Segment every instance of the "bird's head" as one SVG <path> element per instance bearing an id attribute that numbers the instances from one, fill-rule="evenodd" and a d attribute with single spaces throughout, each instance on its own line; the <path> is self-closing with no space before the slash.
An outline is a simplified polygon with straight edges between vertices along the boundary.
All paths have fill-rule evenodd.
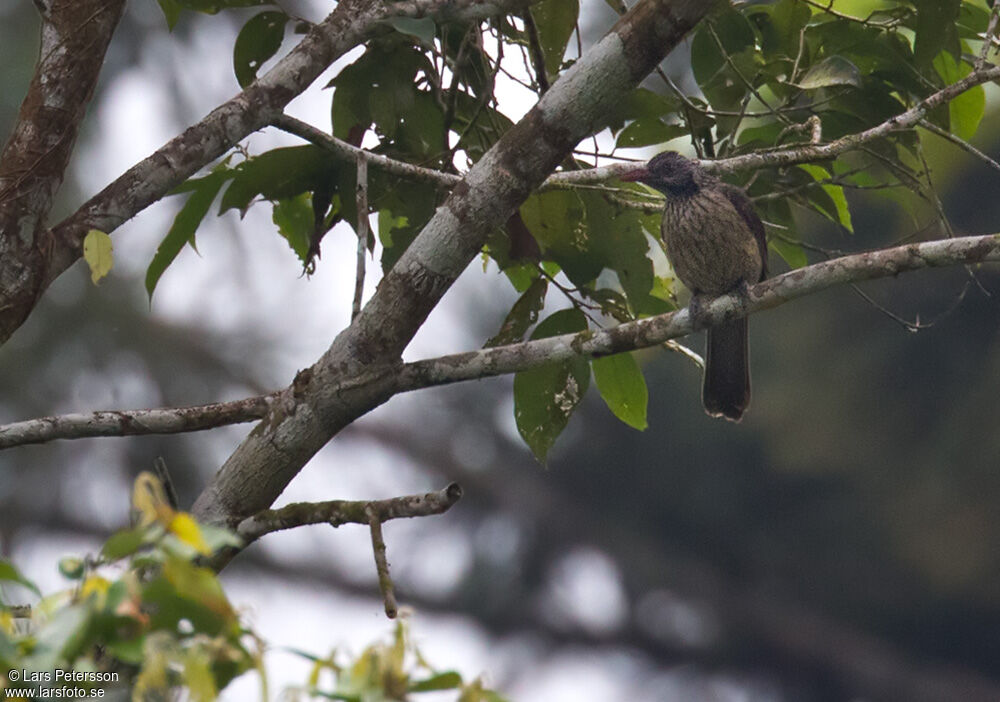
<path id="1" fill-rule="evenodd" d="M 698 184 L 695 177 L 699 167 L 697 163 L 675 152 L 668 151 L 659 154 L 650 160 L 645 166 L 626 173 L 622 176 L 620 180 L 644 183 L 668 195 L 676 196 L 694 194 L 698 189 Z"/>

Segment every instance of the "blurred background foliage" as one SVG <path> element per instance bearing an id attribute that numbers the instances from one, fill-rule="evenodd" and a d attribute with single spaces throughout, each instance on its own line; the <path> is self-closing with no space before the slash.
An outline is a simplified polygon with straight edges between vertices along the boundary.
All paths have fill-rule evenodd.
<path id="1" fill-rule="evenodd" d="M 445 517 L 386 530 L 402 599 L 431 618 L 416 631 L 459 614 L 497 644 L 485 665 L 514 699 L 578 699 L 589 677 L 554 688 L 541 684 L 547 667 L 573 670 L 572 660 L 592 661 L 612 682 L 607 700 L 724 699 L 734 689 L 751 700 L 852 700 L 860 675 L 854 659 L 878 659 L 872 642 L 888 645 L 900 667 L 962 670 L 1000 681 L 1000 473 L 1000 434 L 994 428 L 1000 382 L 1000 271 L 929 271 L 863 285 L 868 300 L 844 287 L 756 316 L 753 335 L 754 403 L 738 427 L 706 418 L 698 403 L 699 371 L 681 355 L 654 350 L 637 354 L 649 388 L 648 430 L 636 432 L 615 419 L 592 390 L 540 469 L 512 425 L 510 377 L 402 396 L 350 428 L 295 482 L 313 497 L 375 497 L 461 482 L 467 497 Z M 300 280 L 293 294 L 278 281 L 302 270 L 284 244 L 265 253 L 294 263 L 264 260 L 248 229 L 275 230 L 269 220 L 206 219 L 198 244 L 223 247 L 203 259 L 177 258 L 180 271 L 213 269 L 210 279 L 191 277 L 188 309 L 159 306 L 178 286 L 158 293 L 150 310 L 142 276 L 179 205 L 169 202 L 163 215 L 119 234 L 144 243 L 132 266 L 125 261 L 97 288 L 79 266 L 65 274 L 14 338 L 0 350 L 0 422 L 68 411 L 208 402 L 279 388 L 326 346 L 338 326 L 314 297 L 349 298 L 351 282 L 321 276 L 332 257 L 350 255 L 350 236 L 338 234 L 312 281 Z M 33 574 L 52 567 L 29 561 L 29 554 L 88 547 L 125 522 L 131 478 L 162 454 L 186 506 L 246 430 L 238 427 L 203 435 L 84 440 L 0 452 L 0 546 Z M 819 260 L 825 251 L 867 249 L 943 233 L 933 203 L 907 190 L 840 190 L 850 205 L 852 235 L 825 189 L 811 188 L 812 202 L 792 197 L 761 202 L 765 220 L 795 228 L 786 261 Z M 163 46 L 195 55 L 214 42 L 229 47 L 252 12 L 181 18 L 169 37 L 154 2 L 134 2 L 115 37 L 95 107 L 130 75 L 155 83 L 162 119 L 178 129 L 200 117 L 206 107 L 190 97 L 191 77 Z M 361 597 L 290 615 L 290 621 L 330 621 L 330 646 L 348 635 L 344 606 L 378 611 L 374 576 L 344 543 L 362 535 L 344 532 L 320 540 L 315 534 L 284 535 L 254 546 L 223 578 L 251 590 L 273 580 L 293 588 Z M 952 229 L 959 234 L 998 231 L 1000 175 L 945 140 L 923 133 L 920 145 L 900 142 L 909 174 L 886 168 L 883 178 L 919 178 L 925 158 Z M 471 349 L 495 335 L 516 297 L 509 285 L 473 270 L 430 323 L 432 331 Z M 30 2 L 0 5 L 0 132 L 7 133 L 35 62 L 37 19 Z M 740 37 L 756 28 L 767 50 L 793 56 L 788 33 L 767 28 L 767 5 L 718 18 L 719 41 L 741 61 Z M 664 62 L 663 71 L 689 95 L 719 64 L 705 30 Z M 940 22 L 940 45 L 915 42 L 909 102 L 936 90 L 934 59 L 968 37 L 962 21 Z M 695 142 L 724 156 L 774 140 L 781 124 L 764 118 L 734 141 L 724 118 L 703 124 L 689 108 L 682 126 L 712 127 L 714 139 Z M 422 129 L 383 134 L 386 154 L 431 159 L 442 150 Z M 671 119 L 645 124 L 623 119 L 617 145 L 644 146 L 679 136 Z M 66 212 L 111 176 L 76 163 L 58 205 Z M 609 4 L 593 1 L 581 9 L 581 44 L 591 45 L 615 18 Z M 855 84 L 845 130 L 876 123 L 887 114 Z M 976 145 L 991 155 L 1000 151 L 991 85 Z M 94 109 L 79 155 L 115 150 Z M 634 296 L 619 275 L 628 300 L 613 309 L 630 316 L 658 310 L 649 286 Z M 777 171 L 757 175 L 752 195 L 800 185 Z M 748 109 L 723 83 L 703 94 L 716 109 Z M 389 182 L 372 199 L 391 213 L 402 194 Z M 392 229 L 394 243 L 406 243 L 419 229 L 419 215 Z M 473 159 L 494 137 L 485 129 L 466 145 Z M 644 86 L 674 106 L 678 99 L 655 77 Z M 883 2 L 874 22 L 892 22 L 899 3 Z M 321 17 L 322 7 L 301 1 L 286 11 Z M 881 309 L 933 326 L 914 332 Z M 819 640 L 844 657 L 816 657 L 809 646 Z M 390 265 L 399 252 L 383 238 L 376 252 Z M 573 280 L 573 262 L 560 261 L 575 285 L 593 282 L 588 269 Z M 851 1 L 835 7 L 859 16 L 872 4 Z M 238 89 L 231 71 L 221 82 L 220 100 Z M 405 196 L 426 209 L 435 196 L 422 190 Z M 822 45 L 833 56 L 838 36 L 832 26 Z M 890 45 L 878 28 L 863 28 L 862 35 Z M 906 72 L 889 54 L 882 69 Z M 312 348 L 293 337 L 316 332 Z M 861 183 L 871 168 L 847 175 Z M 543 54 L 552 78 L 559 66 Z M 530 210 L 521 213 L 538 238 Z M 291 324 L 275 319 L 288 309 Z"/>

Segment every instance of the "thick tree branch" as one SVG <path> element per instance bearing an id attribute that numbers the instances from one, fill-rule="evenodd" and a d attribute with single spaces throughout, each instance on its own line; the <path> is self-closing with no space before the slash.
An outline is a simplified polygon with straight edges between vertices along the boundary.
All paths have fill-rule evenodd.
<path id="1" fill-rule="evenodd" d="M 406 364 L 400 369 L 398 382 L 400 391 L 510 373 L 580 356 L 597 357 L 656 345 L 706 327 L 713 326 L 753 313 L 773 308 L 792 300 L 819 292 L 835 285 L 888 277 L 920 269 L 991 261 L 1000 263 L 1000 234 L 975 237 L 963 237 L 907 245 L 842 257 L 794 270 L 750 287 L 746 299 L 735 293 L 722 296 L 703 306 L 697 320 L 692 320 L 688 309 L 623 324 L 610 329 L 567 334 L 511 345 L 458 354 Z"/>
<path id="2" fill-rule="evenodd" d="M 327 524 L 336 527 L 348 523 L 368 525 L 373 517 L 381 523 L 393 519 L 418 517 L 442 514 L 452 507 L 462 496 L 462 488 L 456 483 L 452 483 L 438 491 L 379 500 L 356 501 L 336 500 L 322 502 L 290 504 L 278 509 L 264 510 L 240 522 L 235 530 L 247 545 L 269 533 L 308 525 Z"/>
<path id="3" fill-rule="evenodd" d="M 46 229 L 45 222 L 55 195 L 61 185 L 88 104 L 92 96 L 109 43 L 123 11 L 125 0 L 57 0 L 39 8 L 42 16 L 40 55 L 31 84 L 21 106 L 17 121 L 0 157 L 0 341 L 5 340 L 27 315 L 43 289 L 43 276 L 56 243 Z"/>
<path id="4" fill-rule="evenodd" d="M 192 507 L 200 520 L 232 524 L 269 506 L 303 465 L 342 428 L 388 399 L 394 393 L 396 365 L 400 355 L 439 300 L 479 251 L 498 222 L 504 222 L 584 137 L 599 129 L 617 104 L 638 84 L 715 4 L 698 0 L 642 0 L 596 45 L 561 76 L 544 97 L 477 162 L 381 282 L 378 289 L 351 326 L 342 332 L 310 371 L 310 379 L 294 403 L 278 402 L 230 457 Z M 367 375 L 371 381 L 338 391 L 345 379 Z"/>
<path id="5" fill-rule="evenodd" d="M 389 394 L 522 371 L 578 356 L 595 357 L 657 345 L 729 319 L 762 311 L 840 284 L 850 284 L 926 268 L 1000 261 L 1000 234 L 923 242 L 840 257 L 785 273 L 751 287 L 745 300 L 734 294 L 721 297 L 704 306 L 696 327 L 687 309 L 623 324 L 614 328 L 553 337 L 402 364 L 389 363 L 382 369 L 371 369 L 357 377 L 337 380 L 328 390 L 335 394 L 361 391 L 369 383 L 379 384 Z M 0 449 L 55 440 L 102 436 L 118 436 L 196 431 L 263 418 L 274 406 L 293 407 L 313 378 L 306 370 L 291 388 L 271 394 L 237 401 L 179 408 L 99 412 L 45 417 L 0 426 Z"/>
<path id="6" fill-rule="evenodd" d="M 0 303 L 0 344 L 7 340 L 29 314 L 41 292 L 80 257 L 83 237 L 91 228 L 110 233 L 253 132 L 273 122 L 292 99 L 304 91 L 329 65 L 351 48 L 388 29 L 387 20 L 391 17 L 432 15 L 458 19 L 481 18 L 524 7 L 530 0 L 409 0 L 399 3 L 386 3 L 379 0 L 342 0 L 326 19 L 313 27 L 296 47 L 247 88 L 119 177 L 65 220 L 46 232 L 44 257 L 39 252 L 27 265 L 8 255 L 0 257 Z M 6 240 L 22 229 L 10 229 L 2 222 Z M 123 0 L 104 3 L 120 9 Z M 63 137 L 58 130 L 49 133 L 47 138 Z M 66 0 L 55 5 L 83 5 Z M 68 60 L 76 60 L 71 52 L 63 52 Z"/>

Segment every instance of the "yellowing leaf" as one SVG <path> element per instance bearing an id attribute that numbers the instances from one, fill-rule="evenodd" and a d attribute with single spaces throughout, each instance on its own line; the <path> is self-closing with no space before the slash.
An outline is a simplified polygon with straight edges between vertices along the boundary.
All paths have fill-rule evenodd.
<path id="1" fill-rule="evenodd" d="M 92 281 L 95 285 L 110 272 L 113 265 L 112 244 L 110 236 L 106 233 L 92 228 L 85 236 L 83 244 L 83 256 L 90 268 Z"/>
<path id="2" fill-rule="evenodd" d="M 111 585 L 110 581 L 100 576 L 92 575 L 85 580 L 81 586 L 80 595 L 81 599 L 87 599 L 90 595 L 94 595 L 99 603 L 103 604 L 103 601 Z"/>
<path id="3" fill-rule="evenodd" d="M 205 650 L 194 649 L 186 652 L 184 657 L 183 678 L 190 692 L 190 698 L 196 702 L 210 702 L 216 699 L 218 694 L 211 668 L 211 659 Z"/>
<path id="4" fill-rule="evenodd" d="M 158 478 L 152 472 L 144 471 L 135 478 L 132 497 L 132 506 L 137 516 L 137 523 L 141 526 L 147 526 L 158 521 L 165 526 L 170 526 L 175 514 L 168 501 L 164 487 Z"/>
<path id="5" fill-rule="evenodd" d="M 15 634 L 14 623 L 14 618 L 11 612 L 7 610 L 0 611 L 0 631 L 10 636 Z"/>
<path id="6" fill-rule="evenodd" d="M 236 615 L 213 571 L 206 568 L 197 566 L 181 558 L 171 557 L 164 563 L 163 574 L 167 580 L 174 588 L 179 596 L 196 602 L 228 620 L 235 620 Z"/>
<path id="7" fill-rule="evenodd" d="M 182 512 L 176 512 L 168 525 L 168 530 L 185 543 L 191 546 L 203 555 L 211 555 L 212 551 L 207 544 L 196 521 L 188 513 Z"/>

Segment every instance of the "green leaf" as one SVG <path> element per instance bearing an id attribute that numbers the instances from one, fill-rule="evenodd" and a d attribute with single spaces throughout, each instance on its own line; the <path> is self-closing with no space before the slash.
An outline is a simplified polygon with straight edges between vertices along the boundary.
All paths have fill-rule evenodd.
<path id="1" fill-rule="evenodd" d="M 478 160 L 513 124 L 509 118 L 488 106 L 484 106 L 480 100 L 462 91 L 457 94 L 455 116 L 453 130 L 462 135 L 457 145 L 474 160 Z"/>
<path id="2" fill-rule="evenodd" d="M 529 11 L 535 23 L 544 59 L 546 74 L 551 78 L 557 76 L 570 38 L 574 30 L 579 14 L 579 0 L 542 0 L 533 5 Z"/>
<path id="3" fill-rule="evenodd" d="M 160 244 L 146 272 L 145 283 L 146 290 L 150 300 L 161 275 L 174 260 L 186 243 L 194 244 L 195 232 L 210 208 L 223 184 L 232 174 L 228 171 L 217 171 L 201 179 L 198 185 L 179 212 L 166 236 Z"/>
<path id="4" fill-rule="evenodd" d="M 113 265 L 113 248 L 110 236 L 106 233 L 92 228 L 86 235 L 83 242 L 83 256 L 90 269 L 92 282 L 96 285 L 104 277 L 109 273 Z"/>
<path id="5" fill-rule="evenodd" d="M 544 464 L 549 451 L 588 389 L 590 378 L 590 367 L 585 359 L 575 358 L 568 361 L 550 364 L 515 374 L 514 383 L 515 419 L 519 432 L 538 460 Z M 583 313 L 575 308 L 556 312 L 541 323 L 532 335 L 532 340 L 562 334 L 587 330 L 587 320 Z"/>
<path id="6" fill-rule="evenodd" d="M 426 46 L 433 46 L 436 32 L 436 26 L 434 20 L 429 17 L 414 18 L 399 16 L 389 18 L 388 22 L 393 28 L 402 33 L 416 37 Z"/>
<path id="7" fill-rule="evenodd" d="M 826 207 L 820 208 L 824 215 L 853 233 L 853 226 L 848 204 L 842 187 L 838 185 L 825 184 L 820 187 L 829 197 L 833 205 L 833 209 Z M 829 172 L 823 167 L 810 164 L 803 164 L 798 167 L 811 175 L 815 181 L 819 182 L 830 178 Z"/>
<path id="8" fill-rule="evenodd" d="M 462 685 L 462 676 L 458 673 L 453 671 L 441 672 L 427 679 L 410 684 L 408 688 L 408 692 L 424 692 L 442 690 L 456 689 Z"/>
<path id="9" fill-rule="evenodd" d="M 160 6 L 166 20 L 169 31 L 172 31 L 176 25 L 182 8 L 181 7 L 176 0 L 157 0 Z"/>
<path id="10" fill-rule="evenodd" d="M 307 262 L 311 239 L 314 233 L 315 219 L 312 204 L 312 199 L 310 193 L 303 193 L 297 196 L 277 201 L 273 206 L 272 219 L 277 226 L 280 234 L 284 238 L 303 264 Z"/>
<path id="11" fill-rule="evenodd" d="M 199 525 L 201 530 L 202 536 L 210 551 L 215 552 L 225 548 L 231 547 L 236 548 L 243 546 L 243 541 L 235 532 L 230 529 L 203 523 Z"/>
<path id="12" fill-rule="evenodd" d="M 356 61 L 342 70 L 329 84 L 335 87 L 331 111 L 334 136 L 356 143 L 374 121 L 380 137 L 393 140 L 400 126 L 409 118 L 418 95 L 430 95 L 417 87 L 417 75 L 422 72 L 433 85 L 440 80 L 433 66 L 424 53 L 409 45 L 375 43 Z"/>
<path id="13" fill-rule="evenodd" d="M 532 195 L 526 200 L 519 210 L 525 224 L 540 246 L 546 258 L 556 261 L 574 284 L 583 285 L 594 279 L 604 267 L 605 263 L 594 251 L 594 243 L 585 221 L 586 212 L 579 193 L 567 190 L 552 190 Z"/>
<path id="14" fill-rule="evenodd" d="M 632 90 L 612 108 L 612 113 L 607 119 L 607 125 L 615 132 L 619 131 L 626 122 L 638 120 L 658 118 L 677 113 L 680 107 L 680 100 L 673 96 L 666 96 L 641 87 Z"/>
<path id="15" fill-rule="evenodd" d="M 648 390 L 640 367 L 631 353 L 623 353 L 594 359 L 591 363 L 597 388 L 608 407 L 616 417 L 626 424 L 641 431 L 648 427 L 647 416 Z"/>
<path id="16" fill-rule="evenodd" d="M 6 560 L 0 559 L 0 582 L 6 581 L 10 582 L 14 582 L 29 589 L 35 594 L 40 596 L 41 594 L 39 590 L 35 584 L 23 576 L 17 568 L 13 564 Z"/>
<path id="17" fill-rule="evenodd" d="M 379 233 L 383 246 L 381 264 L 384 272 L 391 268 L 416 237 L 433 215 L 439 201 L 438 194 L 433 186 L 423 183 L 394 178 L 382 181 L 383 186 L 377 186 L 377 180 L 370 180 L 369 199 L 372 208 L 388 212 L 386 216 L 379 219 Z M 375 174 L 370 171 L 369 175 L 374 178 Z"/>
<path id="18" fill-rule="evenodd" d="M 38 633 L 36 647 L 24 667 L 45 670 L 44 664 L 48 663 L 50 669 L 72 661 L 85 644 L 93 615 L 92 611 L 83 603 L 60 608 Z"/>
<path id="19" fill-rule="evenodd" d="M 985 32 L 988 26 L 990 13 L 985 4 L 981 6 L 966 1 L 962 3 L 957 26 L 961 30 L 960 34 L 963 38 L 974 39 L 979 39 L 981 34 Z"/>
<path id="20" fill-rule="evenodd" d="M 951 132 L 960 138 L 967 140 L 974 136 L 985 113 L 985 92 L 981 85 L 972 88 L 955 97 L 949 104 L 949 119 Z M 948 52 L 941 52 L 935 58 L 933 64 L 936 71 L 946 83 L 953 84 L 971 73 L 972 69 L 968 64 L 957 62 Z"/>
<path id="21" fill-rule="evenodd" d="M 483 347 L 487 348 L 514 343 L 521 341 L 530 326 L 536 322 L 539 314 L 543 307 L 548 284 L 544 278 L 536 278 L 529 287 L 517 300 L 506 317 L 498 333 L 489 339 Z"/>
<path id="22" fill-rule="evenodd" d="M 77 557 L 66 557 L 61 559 L 58 564 L 59 572 L 66 578 L 72 580 L 80 580 L 86 571 L 85 561 Z"/>
<path id="23" fill-rule="evenodd" d="M 682 125 L 674 124 L 666 124 L 656 117 L 651 119 L 640 119 L 632 122 L 619 133 L 616 140 L 616 146 L 620 148 L 631 147 L 639 147 L 663 143 L 679 137 L 688 135 L 688 129 Z"/>
<path id="24" fill-rule="evenodd" d="M 102 547 L 101 554 L 106 560 L 113 561 L 132 555 L 145 543 L 149 530 L 145 527 L 137 527 L 132 529 L 118 531 L 109 538 Z"/>
<path id="25" fill-rule="evenodd" d="M 311 145 L 274 149 L 244 161 L 229 173 L 232 181 L 220 200 L 219 215 L 230 209 L 237 209 L 244 215 L 255 197 L 260 196 L 273 201 L 289 198 L 314 189 L 338 173 L 337 164 L 331 156 L 318 147 Z"/>
<path id="26" fill-rule="evenodd" d="M 392 233 L 394 229 L 402 229 L 406 227 L 408 223 L 408 218 L 404 216 L 395 216 L 389 209 L 383 209 L 378 212 L 377 224 L 379 240 L 384 247 L 390 248 L 394 245 Z"/>
<path id="27" fill-rule="evenodd" d="M 837 85 L 851 85 L 857 87 L 862 87 L 861 73 L 858 68 L 849 60 L 841 56 L 831 56 L 812 66 L 798 84 L 800 88 L 808 90 Z"/>
<path id="28" fill-rule="evenodd" d="M 748 18 L 756 25 L 761 35 L 761 48 L 766 58 L 784 60 L 797 55 L 800 33 L 812 16 L 809 6 L 799 0 L 781 0 L 773 5 L 756 5 L 747 7 Z"/>
<path id="29" fill-rule="evenodd" d="M 290 18 L 282 11 L 265 11 L 256 15 L 245 24 L 237 37 L 234 47 L 233 61 L 235 74 L 240 86 L 244 88 L 255 80 L 260 67 L 278 51 L 283 41 L 285 25 Z"/>
<path id="30" fill-rule="evenodd" d="M 706 21 L 700 24 L 691 42 L 691 66 L 698 84 L 713 107 L 720 109 L 737 109 L 747 92 L 744 82 L 729 65 L 728 57 L 746 79 L 753 81 L 758 71 L 757 61 L 760 57 L 755 50 L 755 35 L 750 24 L 742 14 L 734 10 L 726 10 L 715 18 L 710 26 Z M 712 33 L 713 28 L 720 39 L 718 44 Z"/>
<path id="31" fill-rule="evenodd" d="M 962 0 L 914 0 L 913 4 L 917 7 L 917 17 L 914 56 L 920 65 L 929 65 L 941 50 L 948 50 L 957 55 L 958 43 L 956 25 Z"/>
<path id="32" fill-rule="evenodd" d="M 801 268 L 808 265 L 808 260 L 804 251 L 800 244 L 776 238 L 772 238 L 769 242 L 769 247 L 776 251 L 791 269 Z"/>

